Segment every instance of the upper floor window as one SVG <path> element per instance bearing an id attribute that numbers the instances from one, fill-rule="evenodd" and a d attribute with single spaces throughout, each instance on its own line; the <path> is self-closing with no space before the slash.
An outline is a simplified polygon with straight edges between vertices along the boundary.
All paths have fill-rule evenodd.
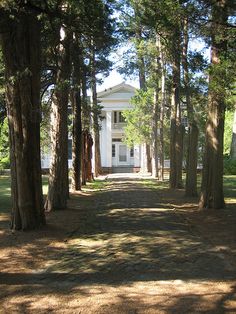
<path id="1" fill-rule="evenodd" d="M 133 158 L 134 156 L 134 147 L 131 147 L 130 150 L 130 157 Z"/>
<path id="2" fill-rule="evenodd" d="M 123 123 L 125 122 L 125 118 L 123 116 L 121 111 L 114 111 L 113 114 L 113 119 L 114 123 Z"/>

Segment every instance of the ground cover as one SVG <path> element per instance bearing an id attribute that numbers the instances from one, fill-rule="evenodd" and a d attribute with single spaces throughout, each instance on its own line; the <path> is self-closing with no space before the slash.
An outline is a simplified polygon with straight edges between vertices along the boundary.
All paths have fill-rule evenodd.
<path id="1" fill-rule="evenodd" d="M 65 211 L 47 213 L 47 226 L 39 230 L 22 233 L 9 231 L 6 221 L 1 220 L 0 247 L 1 260 L 0 267 L 0 313 L 156 313 L 236 313 L 236 236 L 235 232 L 236 216 L 236 199 L 231 190 L 235 188 L 235 177 L 226 177 L 227 209 L 207 212 L 197 210 L 197 199 L 185 198 L 183 190 L 171 191 L 166 183 L 157 186 L 155 180 L 136 178 L 132 179 L 114 178 L 89 184 L 82 192 L 73 194 Z M 4 181 L 3 190 L 7 188 L 7 181 Z"/>

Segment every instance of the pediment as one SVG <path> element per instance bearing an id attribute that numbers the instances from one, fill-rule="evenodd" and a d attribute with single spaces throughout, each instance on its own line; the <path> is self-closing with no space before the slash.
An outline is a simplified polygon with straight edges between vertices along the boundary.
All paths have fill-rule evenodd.
<path id="1" fill-rule="evenodd" d="M 97 94 L 98 98 L 107 99 L 128 99 L 132 97 L 135 93 L 136 89 L 133 86 L 124 83 L 108 88 Z"/>

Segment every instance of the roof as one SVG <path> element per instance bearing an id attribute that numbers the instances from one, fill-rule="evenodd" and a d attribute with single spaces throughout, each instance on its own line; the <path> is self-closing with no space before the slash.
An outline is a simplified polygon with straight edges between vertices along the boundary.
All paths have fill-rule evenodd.
<path id="1" fill-rule="evenodd" d="M 122 83 L 106 89 L 105 90 L 98 93 L 97 92 L 97 97 L 100 98 L 102 98 L 111 94 L 119 92 L 121 90 L 127 90 L 127 92 L 130 92 L 135 93 L 136 89 L 136 88 L 130 85 L 125 83 L 126 82 L 122 82 Z"/>

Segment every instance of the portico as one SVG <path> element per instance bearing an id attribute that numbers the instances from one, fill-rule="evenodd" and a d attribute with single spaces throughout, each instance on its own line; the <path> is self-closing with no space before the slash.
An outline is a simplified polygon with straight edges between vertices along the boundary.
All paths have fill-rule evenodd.
<path id="1" fill-rule="evenodd" d="M 126 124 L 122 115 L 123 110 L 132 109 L 132 106 L 130 102 L 131 97 L 135 95 L 135 88 L 127 84 L 123 83 L 102 92 L 98 93 L 98 99 L 100 100 L 102 108 L 102 114 L 103 118 L 101 122 L 100 140 L 101 160 L 101 164 L 104 172 L 111 172 L 117 168 L 123 167 L 129 169 L 129 171 L 138 171 L 140 167 L 140 159 L 141 153 L 139 144 L 129 148 L 123 141 L 124 137 L 124 128 Z"/>

